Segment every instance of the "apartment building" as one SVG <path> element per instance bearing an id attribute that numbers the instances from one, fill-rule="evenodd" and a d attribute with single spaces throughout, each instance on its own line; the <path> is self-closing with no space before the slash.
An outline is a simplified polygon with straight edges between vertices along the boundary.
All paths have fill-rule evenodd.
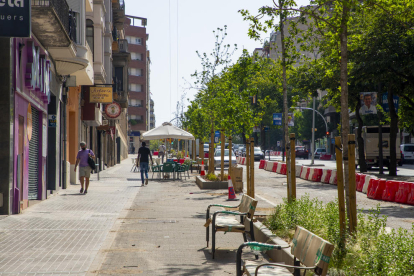
<path id="1" fill-rule="evenodd" d="M 79 183 L 78 177 L 73 169 L 80 141 L 85 141 L 100 160 L 99 169 L 118 164 L 122 158 L 126 158 L 128 153 L 127 128 L 127 118 L 128 94 L 127 90 L 128 76 L 127 71 L 130 58 L 127 41 L 124 34 L 125 5 L 123 0 L 49 0 L 47 1 L 24 1 L 17 5 L 11 1 L 0 5 L 0 12 L 7 12 L 21 19 L 9 28 L 0 28 L 0 81 L 0 102 L 3 110 L 0 127 L 0 139 L 4 145 L 0 149 L 0 171 L 4 177 L 0 179 L 0 214 L 16 214 L 29 207 L 37 201 L 46 199 L 52 194 L 74 183 Z M 114 107 L 108 113 L 108 105 Z"/>
<path id="2" fill-rule="evenodd" d="M 124 28 L 127 41 L 129 46 L 128 49 L 131 55 L 131 61 L 128 68 L 129 82 L 128 86 L 129 94 L 128 119 L 128 126 L 129 144 L 130 148 L 134 147 L 139 148 L 139 140 L 142 133 L 150 129 L 150 98 L 149 83 L 150 73 L 149 69 L 150 61 L 149 52 L 146 44 L 149 36 L 146 31 L 147 19 L 145 18 L 127 15 Z"/>

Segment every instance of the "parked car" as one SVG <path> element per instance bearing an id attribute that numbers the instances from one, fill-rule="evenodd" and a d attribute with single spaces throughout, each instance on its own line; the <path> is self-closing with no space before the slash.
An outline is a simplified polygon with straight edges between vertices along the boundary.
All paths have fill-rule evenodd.
<path id="1" fill-rule="evenodd" d="M 314 153 L 314 157 L 319 159 L 320 158 L 322 154 L 326 154 L 326 149 L 324 148 L 317 148 Z"/>
<path id="2" fill-rule="evenodd" d="M 224 166 L 229 166 L 230 152 L 231 152 L 232 160 L 232 165 L 235 166 L 237 165 L 236 157 L 233 151 L 232 151 L 228 149 L 224 149 Z M 221 167 L 221 150 L 216 150 L 214 154 L 214 167 L 217 168 Z"/>
<path id="3" fill-rule="evenodd" d="M 206 143 L 204 145 L 204 157 L 207 158 L 209 157 L 209 145 L 210 144 Z"/>
<path id="4" fill-rule="evenodd" d="M 261 149 L 260 147 L 254 147 L 254 160 L 260 160 L 264 159 L 264 153 Z"/>
<path id="5" fill-rule="evenodd" d="M 243 157 L 245 153 L 245 147 L 240 146 L 238 152 L 238 156 L 242 156 Z"/>
<path id="6" fill-rule="evenodd" d="M 402 163 L 414 163 L 414 144 L 401 144 L 400 147 Z"/>
<path id="7" fill-rule="evenodd" d="M 296 146 L 295 149 L 295 155 L 297 158 L 301 157 L 299 158 L 308 159 L 309 157 L 309 153 L 307 149 L 303 146 Z"/>

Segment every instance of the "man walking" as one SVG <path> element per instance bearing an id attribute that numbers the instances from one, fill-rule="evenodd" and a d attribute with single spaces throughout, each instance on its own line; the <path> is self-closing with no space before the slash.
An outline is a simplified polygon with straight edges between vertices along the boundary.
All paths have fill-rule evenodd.
<path id="1" fill-rule="evenodd" d="M 79 166 L 79 174 L 81 185 L 80 193 L 88 194 L 87 193 L 87 192 L 89 185 L 89 180 L 92 169 L 89 165 L 88 162 L 88 158 L 90 157 L 95 158 L 95 156 L 92 150 L 86 148 L 86 143 L 82 141 L 80 144 L 81 148 L 78 153 L 77 155 L 76 162 L 74 170 L 76 172 L 78 164 Z M 86 182 L 85 185 L 85 190 L 84 187 L 84 182 Z"/>
<path id="2" fill-rule="evenodd" d="M 145 173 L 145 177 L 146 177 L 145 181 L 145 185 L 149 184 L 148 183 L 148 168 L 149 158 L 147 158 L 150 157 L 152 163 L 153 161 L 152 156 L 150 151 L 149 148 L 146 147 L 146 143 L 144 142 L 142 142 L 142 147 L 139 148 L 138 152 L 138 156 L 137 160 L 139 160 L 140 164 L 140 170 L 141 174 L 142 186 L 144 186 L 144 171 Z"/>
<path id="3" fill-rule="evenodd" d="M 164 163 L 164 157 L 166 149 L 165 145 L 164 144 L 163 142 L 162 145 L 159 146 L 159 157 L 161 157 L 161 162 Z"/>

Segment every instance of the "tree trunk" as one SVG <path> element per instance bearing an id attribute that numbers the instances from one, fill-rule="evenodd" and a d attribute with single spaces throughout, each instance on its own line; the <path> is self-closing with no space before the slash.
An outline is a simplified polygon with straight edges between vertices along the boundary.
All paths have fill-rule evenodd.
<path id="1" fill-rule="evenodd" d="M 287 89 L 286 65 L 286 53 L 285 44 L 284 37 L 285 39 L 284 27 L 284 23 L 285 17 L 282 10 L 284 8 L 285 0 L 279 0 L 279 5 L 281 14 L 280 17 L 280 29 L 281 39 L 282 61 L 282 66 L 283 70 L 282 75 L 283 81 L 282 79 L 283 93 L 283 105 L 284 109 L 283 113 L 283 118 L 284 140 L 284 145 L 283 145 L 286 150 L 286 163 L 288 172 L 287 175 L 287 192 L 288 200 L 291 201 L 292 196 L 291 192 L 290 173 L 290 152 L 288 124 L 288 112 Z"/>
<path id="2" fill-rule="evenodd" d="M 367 171 L 367 167 L 365 158 L 364 149 L 364 141 L 362 137 L 362 133 L 363 121 L 359 113 L 359 109 L 361 108 L 361 102 L 358 95 L 357 100 L 358 98 L 355 114 L 356 114 L 356 118 L 358 122 L 357 138 L 358 146 L 359 161 L 358 162 L 360 168 L 360 172 L 362 173 Z"/>
<path id="3" fill-rule="evenodd" d="M 344 170 L 344 182 L 346 197 L 347 215 L 348 219 L 351 219 L 350 214 L 349 187 L 348 147 L 349 122 L 348 99 L 348 72 L 347 68 L 348 60 L 348 51 L 347 44 L 348 40 L 347 33 L 347 24 L 349 20 L 349 12 L 348 1 L 343 1 L 343 8 L 341 22 L 340 45 L 341 58 L 340 63 L 340 74 L 341 96 L 341 124 L 342 130 L 341 132 L 343 148 Z"/>
<path id="4" fill-rule="evenodd" d="M 398 130 L 398 116 L 395 109 L 393 98 L 393 94 L 392 89 L 388 88 L 388 103 L 390 116 L 391 120 L 390 129 L 390 154 L 389 175 L 392 176 L 396 176 L 397 174 L 397 169 L 396 148 L 396 142 Z"/>

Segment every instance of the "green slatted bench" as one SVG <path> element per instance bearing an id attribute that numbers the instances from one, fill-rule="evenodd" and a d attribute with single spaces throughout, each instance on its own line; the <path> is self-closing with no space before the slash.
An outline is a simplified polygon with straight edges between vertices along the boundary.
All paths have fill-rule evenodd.
<path id="1" fill-rule="evenodd" d="M 245 242 L 247 242 L 247 238 L 246 233 L 249 233 L 251 240 L 255 241 L 254 240 L 253 218 L 256 208 L 258 201 L 244 194 L 243 195 L 239 205 L 235 206 L 230 206 L 218 204 L 212 204 L 208 206 L 206 214 L 206 224 L 204 225 L 206 228 L 206 234 L 207 248 L 209 243 L 209 225 L 212 224 L 212 255 L 214 260 L 215 250 L 215 239 L 217 231 L 232 232 L 237 232 L 242 233 Z M 233 211 L 217 211 L 210 217 L 210 207 L 216 207 L 233 208 L 239 210 Z M 250 218 L 250 227 L 249 231 L 247 231 L 244 223 L 246 218 Z M 240 216 L 240 221 L 238 221 L 233 215 Z"/>
<path id="2" fill-rule="evenodd" d="M 245 261 L 243 267 L 241 264 L 242 251 L 244 247 L 249 247 L 254 251 L 282 250 L 282 247 L 278 245 L 253 242 L 248 242 L 241 245 L 237 251 L 236 266 L 237 276 L 241 276 L 243 272 L 250 276 L 272 276 L 276 275 L 281 276 L 301 275 L 299 270 L 312 270 L 314 274 L 324 276 L 327 274 L 329 263 L 334 247 L 331 243 L 319 237 L 302 227 L 297 226 L 291 245 L 291 253 L 294 257 L 294 266 L 276 263 L 268 263 L 261 261 Z M 292 274 L 289 269 L 293 269 L 294 273 Z"/>

